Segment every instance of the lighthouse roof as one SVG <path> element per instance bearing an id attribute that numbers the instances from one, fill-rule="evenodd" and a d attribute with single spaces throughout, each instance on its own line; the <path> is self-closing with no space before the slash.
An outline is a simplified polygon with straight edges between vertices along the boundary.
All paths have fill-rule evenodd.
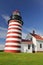
<path id="1" fill-rule="evenodd" d="M 14 12 L 13 10 L 13 15 L 19 15 L 20 17 L 21 14 L 19 10 L 15 10 Z"/>

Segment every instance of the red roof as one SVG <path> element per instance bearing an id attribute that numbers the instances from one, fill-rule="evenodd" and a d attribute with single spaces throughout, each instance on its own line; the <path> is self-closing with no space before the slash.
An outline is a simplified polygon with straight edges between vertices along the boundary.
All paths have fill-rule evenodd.
<path id="1" fill-rule="evenodd" d="M 31 33 L 29 33 L 33 36 L 38 40 L 43 40 L 43 39 L 40 35 Z"/>
<path id="2" fill-rule="evenodd" d="M 22 43 L 23 42 L 27 44 L 32 44 L 32 41 L 30 40 L 22 39 Z"/>

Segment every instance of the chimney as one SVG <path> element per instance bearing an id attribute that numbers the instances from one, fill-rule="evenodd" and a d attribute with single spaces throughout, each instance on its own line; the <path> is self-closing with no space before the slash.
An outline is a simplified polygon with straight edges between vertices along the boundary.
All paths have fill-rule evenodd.
<path id="1" fill-rule="evenodd" d="M 33 34 L 35 34 L 35 30 L 33 30 Z"/>

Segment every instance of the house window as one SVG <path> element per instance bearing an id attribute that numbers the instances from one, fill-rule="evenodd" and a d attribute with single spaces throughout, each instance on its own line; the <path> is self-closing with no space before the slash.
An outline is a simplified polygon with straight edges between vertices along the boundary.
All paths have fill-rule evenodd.
<path id="1" fill-rule="evenodd" d="M 40 48 L 42 48 L 42 44 L 40 44 Z"/>
<path id="2" fill-rule="evenodd" d="M 30 49 L 30 45 L 28 45 L 28 49 Z"/>
<path id="3" fill-rule="evenodd" d="M 32 48 L 34 48 L 34 44 L 32 44 Z"/>

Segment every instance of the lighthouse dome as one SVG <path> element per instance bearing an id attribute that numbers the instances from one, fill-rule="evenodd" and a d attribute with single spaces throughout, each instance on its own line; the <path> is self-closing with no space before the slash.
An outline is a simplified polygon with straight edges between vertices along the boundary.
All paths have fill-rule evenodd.
<path id="1" fill-rule="evenodd" d="M 21 14 L 19 10 L 15 10 L 14 12 L 13 10 L 13 15 L 19 15 L 20 17 Z"/>

